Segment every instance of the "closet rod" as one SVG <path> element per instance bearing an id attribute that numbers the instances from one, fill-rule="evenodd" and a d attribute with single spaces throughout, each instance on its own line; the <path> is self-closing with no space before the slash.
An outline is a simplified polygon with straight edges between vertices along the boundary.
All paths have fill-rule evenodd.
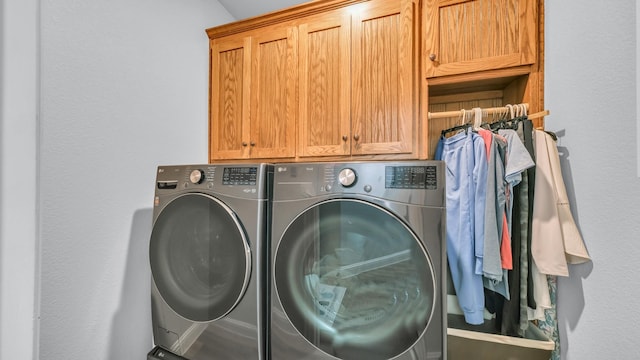
<path id="1" fill-rule="evenodd" d="M 462 109 L 457 111 L 432 112 L 428 113 L 428 120 L 435 119 L 456 117 L 461 117 L 463 114 Z M 510 109 L 507 107 L 495 107 L 491 108 L 483 108 L 482 110 L 484 114 L 489 114 L 489 115 L 497 113 L 508 113 Z M 523 104 L 528 111 L 529 107 L 527 102 Z M 467 110 L 467 111 L 471 112 L 471 109 Z M 530 115 L 529 118 L 533 118 Z"/>
<path id="2" fill-rule="evenodd" d="M 539 112 L 528 115 L 527 118 L 533 120 L 533 119 L 542 118 L 551 114 L 549 110 L 545 110 L 540 112 Z"/>

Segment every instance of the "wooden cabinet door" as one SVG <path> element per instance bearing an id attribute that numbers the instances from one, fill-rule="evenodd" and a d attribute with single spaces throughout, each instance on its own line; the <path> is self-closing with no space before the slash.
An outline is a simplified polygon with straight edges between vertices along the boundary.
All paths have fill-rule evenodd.
<path id="1" fill-rule="evenodd" d="M 250 88 L 251 97 L 250 104 L 250 132 L 249 149 L 251 158 L 283 158 L 295 156 L 296 124 L 297 105 L 296 101 L 297 77 L 297 29 L 292 27 L 273 27 L 257 29 L 251 34 L 251 59 L 252 57 Z"/>
<path id="2" fill-rule="evenodd" d="M 351 144 L 350 99 L 350 17 L 338 11 L 310 18 L 299 26 L 299 84 L 298 153 L 299 157 L 349 155 Z"/>
<path id="3" fill-rule="evenodd" d="M 503 68 L 536 63 L 537 0 L 425 0 L 423 17 L 425 26 L 423 33 L 424 39 L 423 54 L 426 76 L 431 77 Z"/>
<path id="4" fill-rule="evenodd" d="M 415 35 L 415 16 L 416 6 L 412 0 L 374 0 L 354 6 L 353 12 L 352 27 L 352 155 L 377 154 L 394 154 L 413 153 L 417 142 L 413 130 L 417 125 L 417 114 L 418 108 L 415 78 L 416 71 Z"/>
<path id="5" fill-rule="evenodd" d="M 211 81 L 210 94 L 210 137 L 209 146 L 210 160 L 231 159 L 239 159 L 248 157 L 249 125 L 249 90 L 250 68 L 250 39 L 246 37 L 231 37 L 233 38 L 216 39 L 211 41 L 210 66 Z"/>

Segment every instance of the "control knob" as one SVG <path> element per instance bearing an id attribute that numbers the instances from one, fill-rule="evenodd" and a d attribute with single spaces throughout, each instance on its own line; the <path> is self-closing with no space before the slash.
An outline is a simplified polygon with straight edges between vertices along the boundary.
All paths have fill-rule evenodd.
<path id="1" fill-rule="evenodd" d="M 190 181 L 194 184 L 198 184 L 202 183 L 205 177 L 203 170 L 197 169 L 192 171 L 191 172 L 189 176 Z"/>
<path id="2" fill-rule="evenodd" d="M 340 171 L 338 175 L 338 179 L 341 185 L 345 187 L 349 187 L 355 184 L 356 180 L 357 180 L 357 176 L 354 170 L 350 168 L 345 168 Z"/>

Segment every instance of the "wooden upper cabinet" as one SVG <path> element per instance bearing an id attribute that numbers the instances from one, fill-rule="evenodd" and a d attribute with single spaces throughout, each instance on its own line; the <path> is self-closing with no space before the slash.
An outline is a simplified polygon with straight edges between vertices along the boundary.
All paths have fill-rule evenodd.
<path id="1" fill-rule="evenodd" d="M 295 157 L 296 99 L 297 62 L 296 28 L 274 28 L 211 40 L 210 147 L 210 160 L 269 158 Z"/>
<path id="2" fill-rule="evenodd" d="M 302 157 L 317 156 L 337 156 L 350 154 L 351 140 L 350 107 L 351 82 L 350 16 L 339 10 L 306 19 L 299 27 L 299 110 L 298 155 Z"/>
<path id="3" fill-rule="evenodd" d="M 431 77 L 497 69 L 536 63 L 537 46 L 538 0 L 425 0 L 423 10 L 424 31 L 423 56 L 426 76 Z"/>
<path id="4" fill-rule="evenodd" d="M 419 0 L 316 0 L 278 12 L 206 30 L 210 39 L 211 60 L 210 111 L 210 160 L 275 159 L 373 158 L 379 155 L 396 159 L 418 157 L 418 73 L 419 23 L 416 19 Z"/>
<path id="5" fill-rule="evenodd" d="M 297 112 L 296 101 L 297 77 L 297 46 L 296 29 L 291 27 L 261 29 L 256 31 L 252 38 L 252 61 L 250 85 L 251 98 L 250 103 L 250 137 L 249 141 L 251 158 L 283 158 L 295 156 L 296 116 Z"/>
<path id="6" fill-rule="evenodd" d="M 248 142 L 250 138 L 249 128 L 249 94 L 251 58 L 251 45 L 249 37 L 232 37 L 212 40 L 210 45 L 211 67 L 210 71 L 211 77 L 210 102 L 210 159 L 241 159 L 249 156 Z"/>
<path id="7" fill-rule="evenodd" d="M 418 107 L 416 85 L 417 63 L 415 56 L 416 22 L 414 21 L 416 8 L 414 2 L 409 0 L 374 0 L 354 6 L 352 22 L 352 108 L 351 112 L 352 130 L 352 155 L 371 154 L 412 154 L 417 146 L 417 130 Z"/>

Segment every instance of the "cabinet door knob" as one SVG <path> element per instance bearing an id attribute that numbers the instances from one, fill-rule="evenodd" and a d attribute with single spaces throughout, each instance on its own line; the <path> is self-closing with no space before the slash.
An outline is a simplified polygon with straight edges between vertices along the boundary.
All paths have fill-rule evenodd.
<path id="1" fill-rule="evenodd" d="M 247 142 L 242 142 L 242 146 L 245 147 L 248 145 Z"/>
<path id="2" fill-rule="evenodd" d="M 347 135 L 343 135 L 342 138 L 342 139 L 345 143 L 348 139 L 348 136 Z"/>
<path id="3" fill-rule="evenodd" d="M 360 137 L 358 134 L 355 134 L 354 137 L 354 139 L 356 142 L 359 141 Z"/>
<path id="4" fill-rule="evenodd" d="M 436 54 L 435 53 L 431 53 L 429 56 L 429 58 L 431 61 L 435 61 L 437 58 Z"/>
<path id="5" fill-rule="evenodd" d="M 251 141 L 250 144 L 253 148 L 256 144 L 254 141 Z"/>

